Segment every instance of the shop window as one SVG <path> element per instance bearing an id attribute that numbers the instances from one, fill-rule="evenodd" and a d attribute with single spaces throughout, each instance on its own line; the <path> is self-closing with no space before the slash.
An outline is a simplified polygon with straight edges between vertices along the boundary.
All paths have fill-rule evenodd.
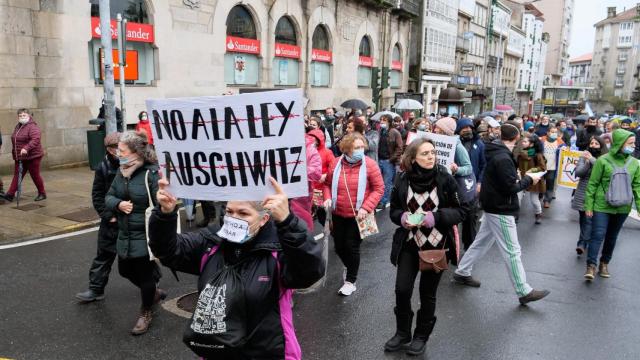
<path id="1" fill-rule="evenodd" d="M 112 49 L 113 47 L 114 77 L 117 85 L 120 81 L 118 59 L 118 52 L 116 36 L 117 23 L 116 19 L 118 14 L 128 21 L 126 38 L 127 38 L 126 52 L 125 83 L 133 85 L 151 85 L 155 79 L 155 54 L 156 48 L 154 44 L 154 28 L 150 20 L 145 0 L 113 0 L 110 2 L 111 24 L 113 36 Z M 101 84 L 104 78 L 103 69 L 103 61 L 104 57 L 101 44 L 101 34 L 98 4 L 91 4 L 91 25 L 92 39 L 89 44 L 90 73 L 96 84 Z"/>
<path id="2" fill-rule="evenodd" d="M 371 48 L 370 41 L 368 36 L 364 36 L 360 42 L 359 51 L 359 61 L 358 72 L 357 85 L 360 87 L 371 87 L 373 61 Z"/>
<path id="3" fill-rule="evenodd" d="M 403 65 L 402 61 L 401 52 L 399 44 L 397 44 L 393 47 L 391 60 L 390 83 L 390 88 L 400 88 L 402 85 L 402 69 Z"/>
<path id="4" fill-rule="evenodd" d="M 297 43 L 297 37 L 295 27 L 290 18 L 284 15 L 277 23 L 275 33 L 275 56 L 273 60 L 272 73 L 272 77 L 274 85 L 287 86 L 297 86 L 299 82 L 299 71 L 301 51 Z"/>
<path id="5" fill-rule="evenodd" d="M 239 85 L 258 85 L 260 65 L 260 43 L 257 37 L 257 33 L 254 20 L 249 11 L 244 6 L 238 5 L 231 9 L 226 21 L 227 37 L 225 44 L 226 48 L 226 53 L 224 56 L 224 76 L 226 84 Z"/>
<path id="6" fill-rule="evenodd" d="M 312 86 L 327 87 L 329 86 L 331 79 L 332 57 L 328 33 L 323 25 L 318 25 L 314 31 L 312 38 L 312 50 L 310 72 L 311 70 L 311 82 Z"/>

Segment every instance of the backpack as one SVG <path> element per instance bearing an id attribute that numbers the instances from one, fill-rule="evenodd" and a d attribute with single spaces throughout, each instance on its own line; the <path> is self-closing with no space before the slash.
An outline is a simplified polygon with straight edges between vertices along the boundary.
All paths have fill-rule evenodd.
<path id="1" fill-rule="evenodd" d="M 610 179 L 609 187 L 605 195 L 605 199 L 610 206 L 617 207 L 631 205 L 633 201 L 633 195 L 630 178 L 628 172 L 628 166 L 635 158 L 630 156 L 623 167 L 618 167 L 606 157 L 603 158 L 612 165 L 613 169 Z"/>

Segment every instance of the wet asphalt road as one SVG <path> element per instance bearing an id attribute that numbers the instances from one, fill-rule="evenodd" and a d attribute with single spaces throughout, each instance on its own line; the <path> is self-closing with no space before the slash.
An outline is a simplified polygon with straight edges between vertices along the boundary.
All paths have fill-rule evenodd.
<path id="1" fill-rule="evenodd" d="M 640 262 L 640 222 L 629 219 L 621 233 L 610 269 L 613 278 L 606 280 L 598 278 L 590 285 L 583 281 L 584 259 L 577 259 L 574 250 L 578 229 L 577 214 L 569 208 L 569 191 L 561 189 L 556 202 L 546 211 L 543 225 L 534 225 L 530 205 L 524 205 L 519 228 L 525 269 L 531 286 L 552 290 L 549 298 L 526 307 L 519 306 L 501 258 L 494 247 L 475 268 L 474 273 L 483 283 L 480 289 L 462 287 L 452 283 L 450 270 L 444 275 L 438 293 L 437 323 L 424 359 L 640 359 L 640 290 L 637 276 Z M 88 267 L 95 249 L 95 232 L 50 242 L 0 251 L 0 356 L 15 359 L 196 359 L 180 340 L 187 320 L 162 309 L 158 310 L 150 331 L 140 338 L 129 335 L 139 308 L 139 291 L 113 271 L 105 301 L 84 305 L 78 305 L 72 296 L 86 287 Z M 362 262 L 357 291 L 349 298 L 338 297 L 342 270 L 339 260 L 331 252 L 327 286 L 316 293 L 295 296 L 295 323 L 305 359 L 405 359 L 404 354 L 387 354 L 382 351 L 383 343 L 394 333 L 393 290 L 395 270 L 388 261 L 391 236 L 395 228 L 388 219 L 388 210 L 377 214 L 381 234 L 364 242 L 362 249 Z M 179 284 L 166 270 L 161 283 L 173 298 L 195 289 L 195 278 L 182 274 Z M 419 304 L 415 292 L 413 305 Z"/>

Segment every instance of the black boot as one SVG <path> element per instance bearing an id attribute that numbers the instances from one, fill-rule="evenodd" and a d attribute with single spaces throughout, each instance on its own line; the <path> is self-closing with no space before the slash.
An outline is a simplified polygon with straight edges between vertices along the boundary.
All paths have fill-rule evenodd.
<path id="1" fill-rule="evenodd" d="M 384 347 L 386 351 L 393 352 L 405 349 L 411 341 L 411 329 L 413 318 L 413 312 L 399 313 L 397 309 L 398 308 L 394 308 L 394 312 L 396 316 L 396 327 L 397 329 L 395 335 L 391 339 L 386 342 Z"/>
<path id="2" fill-rule="evenodd" d="M 415 356 L 420 355 L 424 353 L 426 349 L 426 345 L 430 335 L 435 325 L 437 319 L 435 316 L 432 318 L 426 318 L 425 314 L 420 309 L 417 314 L 417 320 L 416 329 L 413 336 L 413 340 L 408 347 L 406 352 L 408 355 Z"/>

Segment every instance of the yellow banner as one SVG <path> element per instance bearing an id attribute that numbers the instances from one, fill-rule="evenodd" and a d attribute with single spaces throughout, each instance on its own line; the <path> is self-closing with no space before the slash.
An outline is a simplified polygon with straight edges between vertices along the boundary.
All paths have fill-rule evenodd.
<path id="1" fill-rule="evenodd" d="M 574 189 L 577 187 L 578 179 L 575 174 L 575 170 L 582 152 L 578 151 L 572 151 L 564 147 L 560 154 L 560 158 L 558 166 L 557 180 L 557 184 L 561 186 Z"/>

